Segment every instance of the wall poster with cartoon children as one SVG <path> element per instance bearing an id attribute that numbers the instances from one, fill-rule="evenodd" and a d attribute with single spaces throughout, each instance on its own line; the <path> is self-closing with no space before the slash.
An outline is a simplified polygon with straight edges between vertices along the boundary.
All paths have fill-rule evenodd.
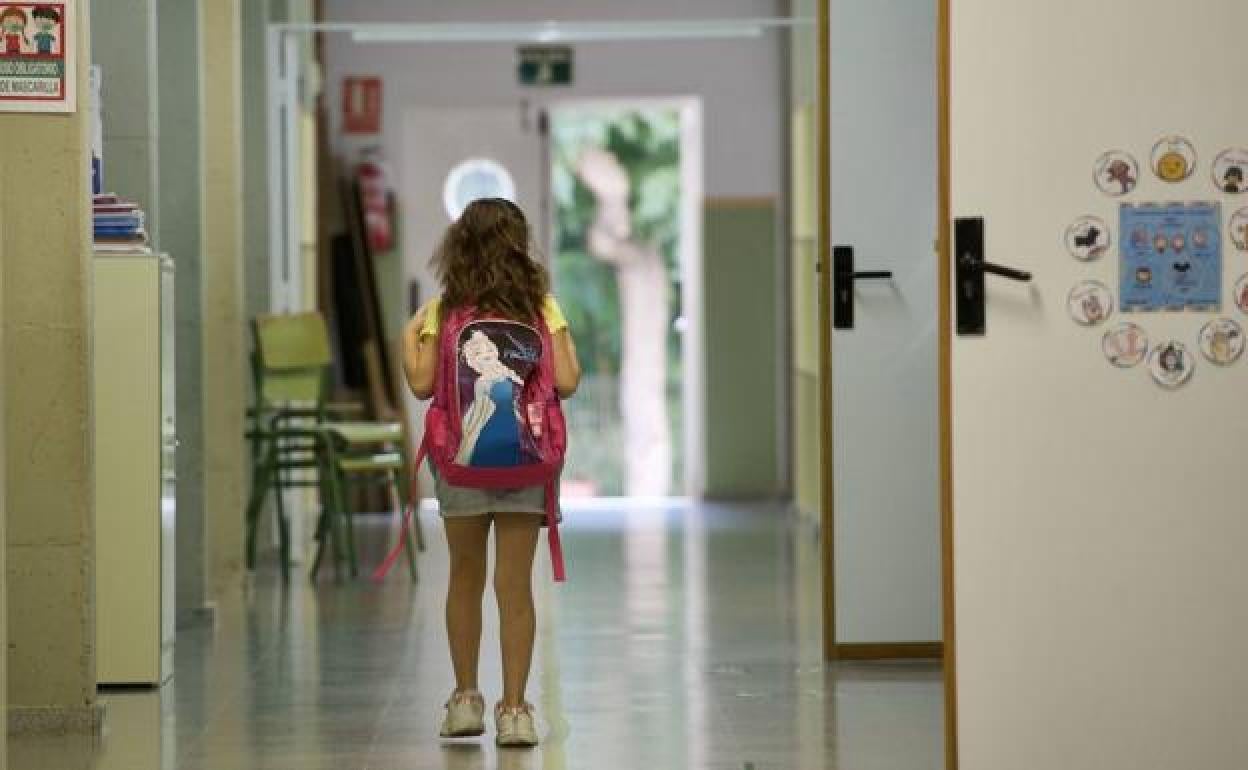
<path id="1" fill-rule="evenodd" d="M 0 0 L 0 111 L 15 112 L 47 112 L 68 113 L 76 110 L 75 77 L 75 47 L 72 35 L 77 23 L 74 0 L 50 0 L 46 2 L 8 2 Z"/>
<path id="2" fill-rule="evenodd" d="M 1124 312 L 1189 310 L 1215 311 L 1220 309 L 1222 297 L 1222 231 L 1220 207 L 1218 203 L 1192 203 L 1188 204 L 1123 204 L 1120 209 L 1120 309 Z"/>

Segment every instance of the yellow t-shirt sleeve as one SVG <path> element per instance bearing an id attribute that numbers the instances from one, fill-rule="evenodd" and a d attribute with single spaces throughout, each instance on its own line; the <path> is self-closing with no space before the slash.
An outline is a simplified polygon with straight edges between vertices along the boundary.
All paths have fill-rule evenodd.
<path id="1" fill-rule="evenodd" d="M 551 333 L 553 334 L 568 327 L 566 319 L 561 308 L 553 295 L 547 295 L 543 309 L 543 316 Z M 420 332 L 421 336 L 437 336 L 440 323 L 440 298 L 432 300 L 429 304 L 425 320 Z"/>
<path id="2" fill-rule="evenodd" d="M 552 335 L 559 331 L 567 328 L 568 324 L 561 308 L 553 295 L 547 295 L 543 309 L 543 316 Z"/>
<path id="3" fill-rule="evenodd" d="M 429 302 L 425 320 L 420 332 L 421 337 L 430 336 L 437 336 L 440 322 L 440 298 L 435 298 Z"/>

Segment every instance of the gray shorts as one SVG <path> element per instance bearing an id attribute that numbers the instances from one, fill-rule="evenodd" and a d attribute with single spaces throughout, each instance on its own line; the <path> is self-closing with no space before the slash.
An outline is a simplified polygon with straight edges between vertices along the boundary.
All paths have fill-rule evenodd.
<path id="1" fill-rule="evenodd" d="M 546 495 L 544 486 L 527 487 L 513 490 L 495 490 L 461 487 L 445 483 L 434 469 L 435 492 L 439 503 L 440 514 L 444 519 L 502 513 L 525 513 L 546 515 Z M 562 519 L 560 511 L 558 518 Z"/>

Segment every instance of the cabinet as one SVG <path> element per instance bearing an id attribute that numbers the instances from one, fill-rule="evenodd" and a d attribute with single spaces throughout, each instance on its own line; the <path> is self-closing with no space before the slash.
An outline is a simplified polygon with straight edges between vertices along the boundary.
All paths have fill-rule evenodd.
<path id="1" fill-rule="evenodd" d="M 173 261 L 162 255 L 107 255 L 94 258 L 94 356 L 93 373 L 96 479 L 96 596 L 97 681 L 101 684 L 159 686 L 172 675 L 175 620 L 176 439 L 174 369 Z"/>

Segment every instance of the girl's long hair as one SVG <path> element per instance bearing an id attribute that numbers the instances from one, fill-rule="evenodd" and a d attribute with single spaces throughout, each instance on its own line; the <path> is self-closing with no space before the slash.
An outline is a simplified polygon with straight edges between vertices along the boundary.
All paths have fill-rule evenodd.
<path id="1" fill-rule="evenodd" d="M 468 206 L 458 220 L 448 228 L 432 259 L 432 264 L 443 288 L 442 301 L 447 310 L 470 306 L 480 313 L 527 321 L 537 321 L 551 286 L 546 268 L 531 256 L 529 227 L 521 209 L 510 201 L 498 198 L 476 200 Z"/>

